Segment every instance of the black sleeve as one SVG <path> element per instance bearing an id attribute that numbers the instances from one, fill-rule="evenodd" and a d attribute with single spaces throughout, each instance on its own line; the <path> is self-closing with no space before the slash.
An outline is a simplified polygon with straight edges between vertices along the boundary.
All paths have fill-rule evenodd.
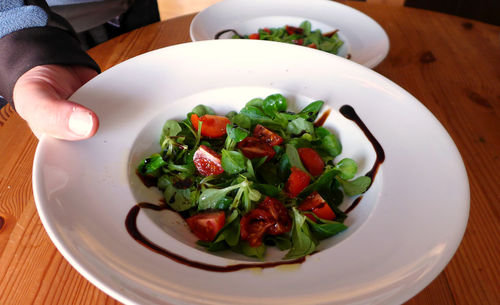
<path id="1" fill-rule="evenodd" d="M 48 18 L 47 26 L 41 27 L 35 27 L 27 28 L 13 32 L 1 38 L 0 39 L 0 69 L 3 71 L 0 74 L 0 93 L 14 108 L 13 97 L 13 89 L 17 79 L 27 71 L 36 66 L 48 64 L 75 65 L 82 65 L 87 66 L 100 72 L 100 68 L 92 58 L 80 47 L 80 43 L 75 33 L 70 25 L 60 16 L 50 11 L 48 6 L 45 1 L 37 0 L 26 0 L 24 4 L 31 5 L 36 5 L 41 7 L 47 12 Z"/>

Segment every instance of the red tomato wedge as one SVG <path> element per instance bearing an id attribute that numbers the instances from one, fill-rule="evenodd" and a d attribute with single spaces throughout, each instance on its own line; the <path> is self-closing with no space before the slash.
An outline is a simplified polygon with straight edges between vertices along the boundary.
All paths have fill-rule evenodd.
<path id="1" fill-rule="evenodd" d="M 317 49 L 317 45 L 314 43 L 312 43 L 305 46 L 312 48 Z"/>
<path id="2" fill-rule="evenodd" d="M 200 146 L 197 150 L 193 156 L 193 161 L 199 173 L 204 176 L 208 176 L 221 174 L 224 171 L 221 164 L 221 156 L 214 151 L 208 147 L 204 145 L 200 145 Z"/>
<path id="3" fill-rule="evenodd" d="M 294 198 L 308 186 L 310 181 L 310 177 L 308 174 L 296 167 L 292 167 L 291 170 L 292 171 L 286 183 L 285 188 L 285 189 L 287 193 L 290 198 Z"/>
<path id="4" fill-rule="evenodd" d="M 320 194 L 314 191 L 299 205 L 298 209 L 302 211 L 310 211 L 314 213 L 318 217 L 322 219 L 328 220 L 332 220 L 336 218 L 336 215 L 326 201 L 322 198 Z M 304 214 L 309 218 L 315 222 L 317 221 L 312 215 Z"/>
<path id="5" fill-rule="evenodd" d="M 243 216 L 240 221 L 240 235 L 241 239 L 247 241 L 251 247 L 257 247 L 261 245 L 263 236 L 265 235 L 270 227 L 274 225 L 275 222 L 273 217 L 268 211 L 261 209 L 257 208 L 252 210 Z"/>
<path id="6" fill-rule="evenodd" d="M 302 34 L 304 30 L 302 28 L 298 27 L 297 27 L 286 25 L 285 28 L 288 34 L 291 35 L 296 33 L 298 34 Z"/>
<path id="7" fill-rule="evenodd" d="M 292 227 L 292 219 L 288 213 L 286 208 L 283 203 L 282 203 L 277 199 L 271 197 L 267 197 L 258 205 L 257 209 L 262 209 L 270 213 L 274 219 L 275 223 L 267 229 L 267 233 L 273 235 L 277 235 L 285 233 L 290 231 Z"/>
<path id="8" fill-rule="evenodd" d="M 206 137 L 213 138 L 218 138 L 224 136 L 226 133 L 226 126 L 231 123 L 229 119 L 223 116 L 211 115 L 207 114 L 200 117 L 196 114 L 193 113 L 190 118 L 193 126 L 196 131 L 198 130 L 199 121 L 203 122 L 202 123 L 201 131 L 201 135 Z"/>
<path id="9" fill-rule="evenodd" d="M 218 232 L 221 230 L 225 223 L 225 213 L 222 211 L 218 211 L 214 212 L 203 212 L 190 217 L 186 219 L 187 224 L 191 230 L 200 240 L 205 241 L 213 241 Z"/>
<path id="10" fill-rule="evenodd" d="M 245 139 L 238 143 L 237 147 L 241 150 L 244 156 L 250 159 L 258 158 L 263 157 L 268 157 L 267 160 L 273 158 L 276 152 L 271 146 L 261 141 L 257 138 L 253 137 L 246 137 Z"/>
<path id="11" fill-rule="evenodd" d="M 316 176 L 317 176 L 323 173 L 325 164 L 321 157 L 314 149 L 310 148 L 298 148 L 297 150 L 299 154 L 299 156 L 302 162 L 311 175 Z"/>
<path id="12" fill-rule="evenodd" d="M 267 32 L 265 33 L 271 34 L 271 30 L 268 28 L 263 28 L 263 31 Z"/>
<path id="13" fill-rule="evenodd" d="M 258 33 L 254 33 L 249 35 L 249 39 L 253 39 L 257 40 L 260 39 L 260 35 Z"/>
<path id="14" fill-rule="evenodd" d="M 263 142 L 271 146 L 279 145 L 283 142 L 283 138 L 282 137 L 263 126 L 259 124 L 257 124 L 253 132 L 253 136 Z"/>

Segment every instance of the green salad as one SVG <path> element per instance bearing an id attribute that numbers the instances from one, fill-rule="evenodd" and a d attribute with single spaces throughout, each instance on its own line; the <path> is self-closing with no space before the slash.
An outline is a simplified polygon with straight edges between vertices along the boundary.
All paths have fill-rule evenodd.
<path id="1" fill-rule="evenodd" d="M 366 192 L 372 181 L 366 176 L 356 177 L 357 165 L 353 159 L 345 158 L 335 163 L 334 159 L 342 152 L 342 146 L 335 134 L 315 122 L 324 102 L 314 101 L 296 113 L 287 110 L 287 99 L 279 93 L 265 97 L 252 99 L 239 112 L 231 111 L 224 116 L 218 115 L 208 106 L 198 105 L 187 114 L 187 118 L 179 121 L 169 120 L 164 123 L 160 139 L 161 150 L 142 160 L 138 166 L 137 174 L 151 181 L 163 192 L 165 204 L 179 213 L 199 240 L 198 244 L 210 251 L 216 251 L 228 249 L 252 257 L 263 258 L 267 247 L 274 246 L 287 251 L 283 259 L 295 259 L 313 253 L 321 240 L 342 232 L 347 228 L 343 223 L 347 215 L 338 208 L 345 195 L 353 196 Z"/>
<path id="2" fill-rule="evenodd" d="M 345 43 L 339 38 L 337 30 L 323 34 L 319 29 L 313 30 L 311 28 L 311 23 L 308 21 L 304 21 L 297 27 L 287 25 L 283 27 L 273 28 L 260 28 L 257 33 L 253 33 L 248 35 L 241 35 L 236 33 L 231 37 L 234 39 L 246 39 L 267 40 L 295 44 L 317 49 L 334 54 L 338 54 L 339 49 Z"/>

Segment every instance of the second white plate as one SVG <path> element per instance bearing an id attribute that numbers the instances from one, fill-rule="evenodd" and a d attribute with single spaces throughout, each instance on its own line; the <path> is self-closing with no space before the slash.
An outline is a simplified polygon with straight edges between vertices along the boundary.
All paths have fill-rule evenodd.
<path id="1" fill-rule="evenodd" d="M 367 67 L 372 68 L 379 64 L 387 56 L 389 49 L 389 39 L 383 28 L 370 17 L 348 6 L 326 0 L 254 0 L 250 1 L 244 0 L 226 0 L 215 4 L 200 12 L 193 20 L 190 27 L 190 34 L 192 41 L 207 40 L 214 39 L 216 34 L 224 30 L 231 29 L 235 30 L 241 34 L 248 34 L 256 32 L 259 28 L 268 27 L 281 27 L 287 25 L 297 26 L 304 20 L 310 21 L 313 29 L 320 29 L 323 33 L 338 29 L 340 38 L 344 41 L 344 45 L 339 51 L 339 56 L 348 57 L 352 60 Z"/>

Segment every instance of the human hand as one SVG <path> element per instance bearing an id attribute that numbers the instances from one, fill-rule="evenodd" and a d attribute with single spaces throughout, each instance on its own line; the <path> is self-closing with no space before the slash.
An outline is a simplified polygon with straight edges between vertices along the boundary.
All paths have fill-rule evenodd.
<path id="1" fill-rule="evenodd" d="M 71 140 L 81 140 L 91 137 L 96 133 L 99 123 L 97 116 L 93 111 L 76 103 L 67 100 L 78 88 L 97 75 L 96 71 L 87 67 L 81 66 L 43 65 L 33 68 L 22 75 L 16 82 L 13 93 L 13 100 L 18 114 L 26 120 L 34 134 L 39 138 L 44 134 L 60 139 Z"/>

